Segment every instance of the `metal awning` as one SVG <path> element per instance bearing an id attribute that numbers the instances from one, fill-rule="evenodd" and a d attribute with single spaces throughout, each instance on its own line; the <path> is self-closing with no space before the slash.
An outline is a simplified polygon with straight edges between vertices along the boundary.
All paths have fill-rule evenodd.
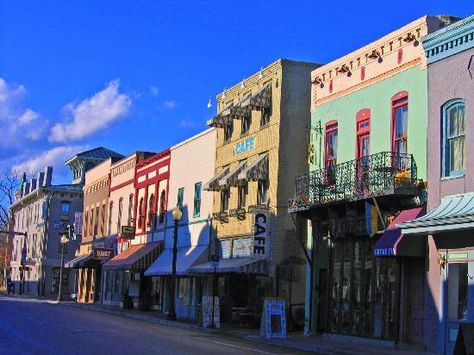
<path id="1" fill-rule="evenodd" d="M 209 126 L 216 127 L 220 127 L 220 128 L 224 127 L 229 124 L 230 124 L 233 118 L 232 113 L 233 103 L 225 108 L 219 113 L 211 119 L 207 121 L 207 125 Z"/>
<path id="2" fill-rule="evenodd" d="M 474 228 L 474 193 L 467 193 L 463 194 L 451 195 L 443 198 L 439 206 L 427 214 L 423 216 L 413 220 L 398 224 L 398 228 L 401 228 L 404 234 L 433 234 Z"/>
<path id="3" fill-rule="evenodd" d="M 253 109 L 259 110 L 263 108 L 267 108 L 271 106 L 271 83 L 268 83 L 263 87 L 256 93 L 241 102 L 241 106 L 245 108 L 246 107 Z"/>
<path id="4" fill-rule="evenodd" d="M 78 268 L 93 267 L 94 261 L 92 253 L 88 253 L 90 254 L 80 256 L 73 259 L 65 263 L 64 266 L 66 268 Z M 97 266 L 99 264 L 98 260 L 97 262 Z"/>
<path id="5" fill-rule="evenodd" d="M 189 269 L 195 264 L 199 264 L 208 260 L 208 246 L 192 246 L 188 247 L 180 248 L 178 250 L 176 261 L 176 275 L 186 275 Z M 165 249 L 160 255 L 144 273 L 145 276 L 155 276 L 170 275 L 172 272 L 172 258 L 173 256 L 172 249 Z"/>
<path id="6" fill-rule="evenodd" d="M 219 180 L 219 187 L 222 189 L 231 186 L 235 185 L 235 184 L 238 180 L 237 178 L 239 174 L 245 167 L 247 163 L 246 159 L 243 161 L 239 162 L 239 164 Z"/>
<path id="7" fill-rule="evenodd" d="M 139 271 L 146 270 L 158 256 L 161 248 L 162 242 L 152 242 L 150 243 L 132 245 L 127 249 L 125 251 L 106 262 L 103 266 L 103 270 L 130 270 Z"/>
<path id="8" fill-rule="evenodd" d="M 259 258 L 248 257 L 244 258 L 238 258 L 222 259 L 215 263 L 216 269 L 213 262 L 209 262 L 192 267 L 190 270 L 191 273 L 215 273 L 213 272 L 222 273 L 245 273 L 264 274 L 268 274 L 268 261 L 264 258 Z"/>
<path id="9" fill-rule="evenodd" d="M 406 221 L 412 220 L 424 214 L 424 206 L 415 208 L 401 211 L 393 221 L 389 225 L 382 236 L 380 238 L 375 244 L 374 253 L 375 256 L 423 256 L 425 250 L 424 239 L 420 238 L 408 237 L 403 234 L 401 229 L 397 227 L 397 225 Z"/>
<path id="10" fill-rule="evenodd" d="M 217 191 L 219 188 L 219 182 L 221 178 L 225 176 L 228 172 L 229 171 L 229 167 L 227 167 L 223 169 L 208 182 L 203 186 L 203 190 L 212 191 Z"/>
<path id="11" fill-rule="evenodd" d="M 238 180 L 248 180 L 246 181 L 255 180 L 264 180 L 268 178 L 268 153 L 264 153 L 251 163 L 246 166 L 238 175 Z"/>

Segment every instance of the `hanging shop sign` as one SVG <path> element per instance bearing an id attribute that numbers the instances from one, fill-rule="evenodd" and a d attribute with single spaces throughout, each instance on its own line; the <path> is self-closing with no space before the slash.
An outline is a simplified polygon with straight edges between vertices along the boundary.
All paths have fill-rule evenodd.
<path id="1" fill-rule="evenodd" d="M 217 296 L 211 297 L 213 296 L 203 296 L 202 299 L 203 328 L 207 328 L 211 327 L 220 328 L 220 316 L 219 297 Z"/>
<path id="2" fill-rule="evenodd" d="M 76 235 L 82 235 L 82 229 L 83 217 L 83 213 L 81 212 L 75 212 L 74 225 L 74 230 Z"/>
<path id="3" fill-rule="evenodd" d="M 135 237 L 135 228 L 132 226 L 122 226 L 121 229 L 121 238 L 124 239 L 134 239 Z"/>
<path id="4" fill-rule="evenodd" d="M 235 144 L 234 151 L 234 155 L 238 156 L 247 152 L 253 151 L 255 147 L 255 138 L 252 137 Z"/>
<path id="5" fill-rule="evenodd" d="M 268 256 L 268 215 L 262 212 L 255 213 L 254 232 L 253 253 L 257 256 Z"/>
<path id="6" fill-rule="evenodd" d="M 286 329 L 286 324 L 285 301 L 282 299 L 265 299 L 263 308 L 260 332 L 262 337 L 271 338 L 287 338 Z"/>
<path id="7" fill-rule="evenodd" d="M 113 252 L 114 252 L 112 248 L 94 248 L 93 251 L 93 258 L 99 260 L 108 260 L 112 258 L 113 256 Z"/>

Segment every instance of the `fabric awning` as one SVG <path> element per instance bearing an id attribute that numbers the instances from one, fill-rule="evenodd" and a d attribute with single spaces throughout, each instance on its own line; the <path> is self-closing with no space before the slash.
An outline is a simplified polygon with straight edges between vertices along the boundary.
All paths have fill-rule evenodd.
<path id="1" fill-rule="evenodd" d="M 146 270 L 159 255 L 162 242 L 154 242 L 135 245 L 131 245 L 128 249 L 106 262 L 103 266 L 103 270 L 130 270 L 139 271 Z"/>
<path id="2" fill-rule="evenodd" d="M 217 191 L 219 188 L 219 183 L 220 179 L 226 175 L 229 171 L 229 167 L 227 167 L 223 169 L 208 182 L 204 185 L 203 190 L 212 191 Z"/>
<path id="3" fill-rule="evenodd" d="M 398 224 L 407 221 L 412 220 L 424 214 L 424 206 L 415 208 L 401 211 L 394 220 L 389 225 L 382 236 L 380 238 L 375 244 L 374 255 L 379 256 L 420 256 L 424 255 L 425 248 L 424 247 L 424 238 L 411 238 L 404 235 L 401 229 L 397 227 Z"/>
<path id="4" fill-rule="evenodd" d="M 245 160 L 240 162 L 239 163 L 235 168 L 230 171 L 224 176 L 219 180 L 219 185 L 221 189 L 224 188 L 235 185 L 235 184 L 238 180 L 237 178 L 240 173 L 245 167 L 247 163 L 247 161 Z"/>
<path id="5" fill-rule="evenodd" d="M 189 269 L 195 264 L 199 264 L 208 260 L 208 246 L 189 246 L 191 247 L 179 248 L 178 251 L 176 261 L 176 275 L 186 275 Z M 165 249 L 160 255 L 144 273 L 145 276 L 153 276 L 170 275 L 172 272 L 172 260 L 173 256 L 172 249 Z"/>
<path id="6" fill-rule="evenodd" d="M 222 273 L 245 273 L 264 274 L 268 274 L 268 263 L 267 259 L 261 258 L 245 257 L 247 258 L 239 258 L 221 259 L 216 263 L 217 267 L 215 271 L 214 267 L 214 263 L 209 262 L 192 267 L 190 270 L 191 273 L 215 273 L 213 272 Z"/>
<path id="7" fill-rule="evenodd" d="M 474 228 L 474 193 L 466 193 L 462 194 L 452 195 L 443 198 L 439 206 L 425 215 L 416 219 L 398 225 L 402 230 L 404 234 L 433 234 L 454 231 L 459 231 Z"/>
<path id="8" fill-rule="evenodd" d="M 69 261 L 64 264 L 65 268 L 82 268 L 92 266 L 94 260 L 93 257 L 92 253 L 88 253 L 90 254 L 80 256 L 73 259 Z M 96 263 L 99 264 L 99 262 Z"/>
<path id="9" fill-rule="evenodd" d="M 242 101 L 241 106 L 244 107 L 250 107 L 248 108 L 259 110 L 263 108 L 267 108 L 271 106 L 271 82 L 262 88 L 255 94 Z"/>
<path id="10" fill-rule="evenodd" d="M 260 155 L 257 159 L 250 163 L 240 172 L 238 176 L 238 180 L 245 180 L 249 181 L 254 180 L 264 180 L 268 178 L 268 153 Z"/>
<path id="11" fill-rule="evenodd" d="M 232 119 L 233 119 L 232 115 L 232 111 L 233 105 L 230 105 L 225 108 L 219 113 L 211 119 L 207 121 L 207 125 L 209 126 L 222 128 L 231 123 Z"/>

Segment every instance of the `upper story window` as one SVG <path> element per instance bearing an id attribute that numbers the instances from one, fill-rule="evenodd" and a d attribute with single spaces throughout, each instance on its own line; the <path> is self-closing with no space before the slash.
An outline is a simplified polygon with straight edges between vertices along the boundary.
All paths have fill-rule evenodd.
<path id="1" fill-rule="evenodd" d="M 88 224 L 89 218 L 88 220 L 89 213 L 90 212 L 86 211 L 84 216 L 83 225 L 84 230 L 83 233 L 86 236 L 88 236 Z"/>
<path id="2" fill-rule="evenodd" d="M 267 125 L 270 122 L 272 114 L 272 106 L 270 105 L 267 107 L 262 108 L 261 113 L 261 120 L 260 125 L 263 126 Z"/>
<path id="3" fill-rule="evenodd" d="M 252 118 L 251 111 L 249 111 L 242 117 L 241 122 L 241 133 L 242 135 L 248 133 L 250 129 Z"/>
<path id="4" fill-rule="evenodd" d="M 123 198 L 120 198 L 119 201 L 118 208 L 118 212 L 117 229 L 118 233 L 122 232 L 121 231 L 122 222 L 123 206 Z"/>
<path id="5" fill-rule="evenodd" d="M 106 204 L 104 203 L 101 208 L 101 235 L 104 236 L 105 236 L 106 230 L 105 231 L 106 225 Z"/>
<path id="6" fill-rule="evenodd" d="M 230 190 L 229 188 L 222 190 L 220 196 L 221 197 L 220 202 L 221 202 L 220 207 L 220 211 L 223 212 L 227 211 L 229 208 Z"/>
<path id="7" fill-rule="evenodd" d="M 201 200 L 202 188 L 202 184 L 203 183 L 199 182 L 195 184 L 194 191 L 194 203 L 193 216 L 195 217 L 199 217 L 200 215 Z"/>
<path id="8" fill-rule="evenodd" d="M 159 220 L 159 224 L 164 223 L 166 211 L 166 194 L 164 188 L 161 192 L 160 197 L 160 203 Z"/>
<path id="9" fill-rule="evenodd" d="M 270 180 L 266 179 L 264 180 L 260 180 L 258 181 L 257 194 L 257 204 L 267 204 L 269 200 L 269 181 Z"/>
<path id="10" fill-rule="evenodd" d="M 108 227 L 109 235 L 112 235 L 112 219 L 113 209 L 113 205 L 112 201 L 109 205 L 109 210 L 108 223 Z"/>
<path id="11" fill-rule="evenodd" d="M 151 230 L 153 230 L 155 225 L 154 221 L 155 211 L 155 197 L 153 193 L 152 193 L 149 198 L 148 211 L 148 223 L 147 223 Z"/>
<path id="12" fill-rule="evenodd" d="M 408 92 L 402 92 L 395 95 L 392 99 L 392 153 L 399 155 L 408 153 L 407 145 L 408 103 Z"/>
<path id="13" fill-rule="evenodd" d="M 69 214 L 70 208 L 70 202 L 64 201 L 62 202 L 61 203 L 61 214 Z"/>
<path id="14" fill-rule="evenodd" d="M 127 225 L 130 226 L 132 225 L 133 213 L 133 195 L 132 193 L 129 197 L 128 212 L 128 214 Z"/>
<path id="15" fill-rule="evenodd" d="M 446 177 L 459 176 L 464 174 L 465 158 L 465 102 L 461 99 L 456 99 L 445 104 L 442 109 L 442 176 Z"/>
<path id="16" fill-rule="evenodd" d="M 178 189 L 177 196 L 177 206 L 181 211 L 183 210 L 184 192 L 184 187 L 182 187 Z"/>
<path id="17" fill-rule="evenodd" d="M 98 235 L 99 219 L 99 207 L 96 207 L 95 212 L 94 230 L 94 236 L 96 236 Z"/>
<path id="18" fill-rule="evenodd" d="M 335 168 L 337 161 L 338 129 L 338 125 L 337 121 L 331 121 L 327 123 L 326 122 L 325 137 L 324 166 L 325 166 L 327 183 L 334 184 L 336 180 Z"/>
<path id="19" fill-rule="evenodd" d="M 146 218 L 145 213 L 146 208 L 143 196 L 141 199 L 140 197 L 139 208 L 139 221 L 138 225 L 140 229 L 144 230 L 146 221 L 145 220 Z"/>
<path id="20" fill-rule="evenodd" d="M 224 142 L 225 142 L 229 141 L 232 137 L 233 131 L 233 121 L 230 122 L 230 123 L 224 126 Z"/>
<path id="21" fill-rule="evenodd" d="M 239 192 L 238 199 L 238 208 L 241 209 L 246 207 L 247 205 L 248 186 L 248 185 L 246 182 L 238 187 L 238 194 Z"/>

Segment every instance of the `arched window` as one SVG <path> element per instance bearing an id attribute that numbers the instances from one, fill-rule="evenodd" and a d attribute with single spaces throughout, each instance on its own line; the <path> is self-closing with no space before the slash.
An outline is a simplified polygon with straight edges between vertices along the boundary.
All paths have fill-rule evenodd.
<path id="1" fill-rule="evenodd" d="M 459 176 L 464 175 L 465 157 L 465 101 L 462 99 L 455 99 L 446 103 L 442 108 L 442 176 L 446 177 Z"/>
<path id="2" fill-rule="evenodd" d="M 140 229 L 144 230 L 145 228 L 145 208 L 146 208 L 143 197 L 141 199 L 140 197 L 139 208 L 139 221 L 138 225 Z"/>
<path id="3" fill-rule="evenodd" d="M 408 125 L 408 93 L 404 91 L 397 94 L 392 97 L 392 130 L 391 134 L 392 138 L 392 152 L 397 156 L 403 155 L 408 153 L 407 144 L 408 139 L 407 135 L 408 135 L 407 129 Z"/>
<path id="4" fill-rule="evenodd" d="M 159 220 L 159 224 L 164 223 L 165 216 L 166 210 L 166 201 L 165 199 L 166 197 L 164 188 L 161 192 L 160 197 L 160 201 Z"/>
<path id="5" fill-rule="evenodd" d="M 107 234 L 112 235 L 112 220 L 113 206 L 113 202 L 110 202 L 109 207 L 108 225 L 108 229 L 109 233 Z"/>
<path id="6" fill-rule="evenodd" d="M 84 229 L 83 234 L 84 236 L 88 236 L 88 220 L 89 222 L 88 215 L 88 211 L 86 211 L 83 223 Z"/>
<path id="7" fill-rule="evenodd" d="M 337 121 L 331 121 L 326 123 L 325 132 L 325 140 L 324 163 L 326 171 L 326 182 L 329 184 L 335 184 L 336 180 L 336 174 L 337 152 L 338 130 L 338 125 Z"/>
<path id="8" fill-rule="evenodd" d="M 132 193 L 129 197 L 128 212 L 128 219 L 127 223 L 129 227 L 130 226 L 132 225 L 133 214 L 132 216 L 133 210 L 133 195 Z"/>
<path id="9" fill-rule="evenodd" d="M 118 208 L 118 212 L 117 229 L 118 227 L 117 233 L 121 233 L 122 220 L 123 206 L 123 198 L 120 198 L 119 201 Z"/>
<path id="10" fill-rule="evenodd" d="M 148 225 L 152 231 L 154 228 L 154 224 L 155 209 L 154 194 L 152 193 L 149 198 L 148 209 Z"/>

